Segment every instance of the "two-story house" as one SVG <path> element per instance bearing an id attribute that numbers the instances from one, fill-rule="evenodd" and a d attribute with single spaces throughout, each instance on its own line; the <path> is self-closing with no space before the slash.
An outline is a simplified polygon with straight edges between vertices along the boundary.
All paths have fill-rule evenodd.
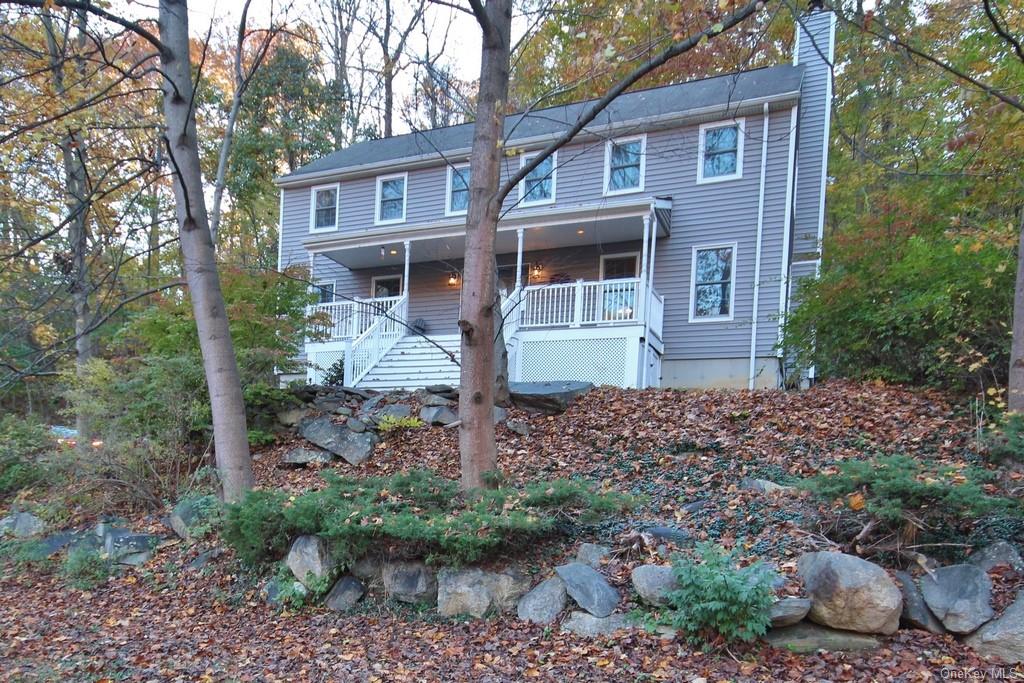
<path id="1" fill-rule="evenodd" d="M 775 387 L 781 383 L 780 321 L 789 307 L 794 281 L 817 272 L 823 228 L 835 15 L 818 9 L 799 18 L 793 63 L 628 93 L 619 97 L 584 133 L 537 167 L 507 199 L 496 237 L 510 380 L 579 380 L 628 387 L 667 386 Z M 279 267 L 308 264 L 319 293 L 324 335 L 306 342 L 307 380 L 322 381 L 328 373 L 350 385 L 381 389 L 458 382 L 460 288 L 473 125 L 465 124 L 354 144 L 281 177 Z M 576 120 L 586 101 L 507 117 L 504 178 Z"/>

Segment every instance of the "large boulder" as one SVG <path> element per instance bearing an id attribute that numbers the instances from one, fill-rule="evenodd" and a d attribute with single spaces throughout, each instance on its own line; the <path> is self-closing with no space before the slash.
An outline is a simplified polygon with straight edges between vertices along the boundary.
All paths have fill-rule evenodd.
<path id="1" fill-rule="evenodd" d="M 566 589 L 568 593 L 578 605 L 594 616 L 602 618 L 610 615 L 618 604 L 620 596 L 616 590 L 610 586 L 601 574 L 591 567 L 577 562 L 556 567 L 557 574 L 566 584 Z"/>
<path id="2" fill-rule="evenodd" d="M 992 618 L 994 613 L 990 604 L 991 592 L 991 582 L 986 572 L 978 566 L 970 564 L 961 564 L 938 568 L 928 575 L 922 577 L 920 583 L 921 592 L 927 606 L 950 632 L 964 634 L 972 632 Z"/>
<path id="3" fill-rule="evenodd" d="M 986 624 L 965 639 L 966 643 L 982 656 L 989 657 L 997 657 L 1011 664 L 1024 662 L 1024 593 L 1021 593 L 999 618 Z"/>
<path id="4" fill-rule="evenodd" d="M 634 588 L 643 602 L 656 606 L 663 606 L 667 604 L 667 593 L 676 588 L 676 583 L 672 567 L 660 565 L 647 564 L 634 568 L 631 573 L 631 580 Z"/>
<path id="5" fill-rule="evenodd" d="M 815 622 L 833 628 L 866 633 L 891 634 L 897 630 L 902 609 L 902 596 L 898 587 L 881 567 L 851 555 L 831 552 L 815 552 L 802 555 L 798 560 L 798 572 L 803 580 L 805 589 L 812 602 L 809 618 Z"/>
<path id="6" fill-rule="evenodd" d="M 136 533 L 128 529 L 112 527 L 105 529 L 103 540 L 103 550 L 109 559 L 117 563 L 135 566 L 143 565 L 151 559 L 154 550 L 160 541 L 160 537 L 153 534 L 143 533 Z"/>
<path id="7" fill-rule="evenodd" d="M 903 608 L 901 616 L 901 624 L 907 627 L 919 629 L 938 634 L 947 633 L 942 623 L 929 609 L 914 579 L 907 571 L 896 571 L 894 575 L 903 597 Z"/>
<path id="8" fill-rule="evenodd" d="M 342 458 L 352 465 L 358 465 L 365 461 L 372 453 L 377 440 L 376 435 L 371 432 L 359 433 L 353 432 L 343 425 L 334 423 L 329 416 L 325 415 L 316 418 L 304 420 L 300 423 L 299 432 L 302 437 L 314 444 L 329 451 Z"/>
<path id="9" fill-rule="evenodd" d="M 424 406 L 420 411 L 419 416 L 422 421 L 428 425 L 435 425 L 446 426 L 455 422 L 458 418 L 457 414 L 450 408 L 445 406 Z"/>
<path id="10" fill-rule="evenodd" d="M 800 654 L 811 654 L 820 650 L 831 651 L 856 651 L 876 649 L 880 644 L 876 638 L 865 634 L 833 629 L 805 621 L 791 626 L 770 629 L 762 638 L 772 646 Z"/>
<path id="11" fill-rule="evenodd" d="M 550 415 L 559 414 L 565 411 L 570 403 L 578 397 L 594 388 L 591 382 L 566 381 L 564 382 L 510 382 L 509 387 L 513 404 L 518 407 L 531 411 Z"/>
<path id="12" fill-rule="evenodd" d="M 590 543 L 582 543 L 577 551 L 576 561 L 596 568 L 611 554 L 611 549 L 606 546 Z"/>
<path id="13" fill-rule="evenodd" d="M 561 623 L 561 631 L 588 637 L 595 637 L 609 635 L 619 631 L 633 629 L 625 614 L 616 614 L 603 617 L 597 617 L 583 611 L 575 611 Z"/>
<path id="14" fill-rule="evenodd" d="M 793 625 L 803 620 L 810 610 L 811 606 L 811 601 L 806 598 L 789 597 L 778 600 L 771 606 L 770 611 L 771 626 L 774 628 L 779 628 Z"/>
<path id="15" fill-rule="evenodd" d="M 298 581 L 309 589 L 316 583 L 330 577 L 336 568 L 338 563 L 333 558 L 326 540 L 314 535 L 303 535 L 294 540 L 287 555 L 286 564 Z"/>
<path id="16" fill-rule="evenodd" d="M 7 534 L 20 538 L 28 537 L 43 533 L 46 529 L 46 523 L 38 517 L 28 512 L 16 512 L 0 520 L 0 536 Z"/>
<path id="17" fill-rule="evenodd" d="M 438 585 L 435 573 L 422 562 L 403 562 L 386 563 L 382 568 L 382 577 L 384 588 L 387 594 L 399 601 L 414 604 L 435 601 L 437 597 Z"/>
<path id="18" fill-rule="evenodd" d="M 276 414 L 276 418 L 281 425 L 287 427 L 293 427 L 310 414 L 310 408 L 306 407 L 296 407 L 280 411 Z"/>
<path id="19" fill-rule="evenodd" d="M 1000 565 L 1007 565 L 1019 572 L 1024 572 L 1024 560 L 1014 546 L 1005 540 L 1000 540 L 972 554 L 969 559 L 971 563 L 976 565 L 986 571 Z"/>
<path id="20" fill-rule="evenodd" d="M 554 576 L 543 581 L 522 597 L 517 604 L 517 614 L 520 619 L 534 623 L 545 624 L 552 624 L 565 608 L 567 603 L 566 583 L 559 576 Z"/>
<path id="21" fill-rule="evenodd" d="M 352 576 L 344 576 L 335 583 L 325 600 L 326 607 L 334 611 L 348 611 L 352 609 L 365 593 L 365 589 L 362 583 L 356 578 Z"/>
<path id="22" fill-rule="evenodd" d="M 452 616 L 466 614 L 476 617 L 482 617 L 489 613 L 499 613 L 511 611 L 515 607 L 517 602 L 529 588 L 529 578 L 514 570 L 499 573 L 487 572 L 477 568 L 458 570 L 445 568 L 439 572 L 437 578 L 437 595 L 438 613 L 444 616 Z"/>

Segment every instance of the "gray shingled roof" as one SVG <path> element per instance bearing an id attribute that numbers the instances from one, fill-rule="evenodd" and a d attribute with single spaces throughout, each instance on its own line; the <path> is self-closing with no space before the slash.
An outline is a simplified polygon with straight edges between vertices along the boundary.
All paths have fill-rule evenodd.
<path id="1" fill-rule="evenodd" d="M 617 98 L 590 126 L 596 126 L 642 118 L 684 113 L 688 111 L 798 91 L 801 85 L 803 67 L 787 64 L 672 85 L 629 92 Z M 360 142 L 316 160 L 281 178 L 285 180 L 299 176 L 366 165 L 471 147 L 473 128 L 471 123 L 399 135 L 385 139 Z M 511 115 L 505 119 L 506 137 L 511 133 L 511 141 L 557 133 L 575 122 L 591 100 Z"/>

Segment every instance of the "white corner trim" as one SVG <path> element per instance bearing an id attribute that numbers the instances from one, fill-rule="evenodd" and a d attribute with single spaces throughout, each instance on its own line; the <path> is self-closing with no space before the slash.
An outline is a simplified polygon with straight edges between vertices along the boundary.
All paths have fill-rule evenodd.
<path id="1" fill-rule="evenodd" d="M 688 318 L 689 323 L 728 322 L 733 320 L 735 315 L 735 295 L 737 287 L 738 275 L 736 269 L 738 246 L 737 241 L 693 245 L 691 253 L 691 272 L 689 293 Z M 730 301 L 729 314 L 725 316 L 695 316 L 696 261 L 698 251 L 715 249 L 732 248 L 732 262 L 730 268 L 732 279 L 730 289 Z"/>
<path id="2" fill-rule="evenodd" d="M 445 217 L 460 216 L 464 216 L 468 214 L 468 209 L 453 211 L 451 208 L 451 203 L 453 184 L 454 171 L 471 167 L 469 163 L 464 163 L 460 164 L 447 164 L 447 175 L 445 196 L 444 213 Z"/>
<path id="3" fill-rule="evenodd" d="M 279 214 L 278 231 L 277 270 L 280 273 L 283 269 L 283 256 L 284 228 L 283 222 L 284 216 L 284 202 L 285 192 L 284 188 L 280 188 L 279 193 Z"/>
<path id="4" fill-rule="evenodd" d="M 613 196 L 640 192 L 644 191 L 646 166 L 646 150 L 647 134 L 639 134 L 610 139 L 606 142 L 605 153 L 602 192 L 603 196 Z M 638 187 L 610 190 L 611 158 L 612 146 L 635 141 L 640 141 L 641 145 L 639 164 L 639 183 Z"/>
<path id="5" fill-rule="evenodd" d="M 755 249 L 755 257 L 753 281 L 753 294 L 751 320 L 751 328 L 749 358 L 748 389 L 753 390 L 755 386 L 756 358 L 760 289 L 762 245 L 764 218 L 766 171 L 770 118 L 769 107 L 766 102 L 763 109 L 762 140 L 759 185 Z"/>
<path id="6" fill-rule="evenodd" d="M 313 234 L 331 232 L 338 230 L 338 219 L 340 212 L 340 183 L 336 182 L 322 185 L 315 185 L 310 188 L 310 203 L 309 226 L 309 233 Z M 317 191 L 335 189 L 335 218 L 334 225 L 329 227 L 316 229 L 315 225 L 316 203 Z"/>
<path id="7" fill-rule="evenodd" d="M 545 199 L 530 201 L 525 199 L 525 194 L 526 177 L 518 184 L 518 207 L 525 207 L 536 206 L 556 203 L 557 189 L 557 175 L 558 163 L 557 158 L 558 154 L 557 150 L 550 155 L 552 166 L 550 177 L 551 179 L 551 197 Z M 524 153 L 520 155 L 520 168 L 526 165 L 527 162 L 538 155 L 538 153 Z"/>
<path id="8" fill-rule="evenodd" d="M 791 110 L 788 153 L 783 238 L 781 258 L 782 263 L 781 268 L 779 290 L 779 305 L 777 325 L 777 355 L 781 358 L 782 352 L 783 327 L 788 309 L 789 293 L 788 283 L 790 251 L 790 234 L 792 230 L 794 191 L 797 171 L 795 164 L 798 118 L 798 106 L 794 105 Z"/>
<path id="9" fill-rule="evenodd" d="M 408 190 L 408 172 L 401 172 L 383 175 L 376 176 L 376 185 L 374 215 L 374 225 L 390 225 L 402 223 L 406 222 Z M 387 180 L 391 180 L 401 178 L 403 182 L 402 217 L 397 219 L 381 220 L 380 213 L 382 183 Z"/>
<path id="10" fill-rule="evenodd" d="M 706 123 L 699 125 L 698 141 L 697 184 L 706 184 L 741 179 L 743 175 L 743 165 L 745 130 L 745 116 L 733 119 Z M 707 130 L 732 126 L 737 126 L 737 157 L 736 170 L 733 174 L 704 178 L 704 172 L 705 139 Z"/>
<path id="11" fill-rule="evenodd" d="M 819 255 L 823 250 L 823 243 L 829 148 L 833 89 L 833 74 L 832 69 L 828 67 L 828 74 L 826 79 L 825 86 L 822 153 L 821 160 L 821 171 L 817 225 L 817 244 Z M 828 63 L 834 63 L 834 53 L 836 22 L 836 14 L 831 11 L 829 22 L 829 37 L 826 51 Z M 819 266 L 816 270 L 816 276 L 820 275 L 820 258 Z"/>

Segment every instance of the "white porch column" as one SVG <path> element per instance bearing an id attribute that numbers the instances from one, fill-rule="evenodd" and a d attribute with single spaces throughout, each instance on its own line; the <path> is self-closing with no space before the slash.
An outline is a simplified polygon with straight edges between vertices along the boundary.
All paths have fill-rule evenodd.
<path id="1" fill-rule="evenodd" d="M 643 321 L 645 317 L 647 309 L 646 304 L 647 299 L 646 294 L 647 267 L 648 253 L 648 235 L 651 223 L 649 214 L 643 217 L 642 248 L 640 263 L 639 284 L 637 290 L 637 319 Z"/>
<path id="2" fill-rule="evenodd" d="M 309 287 L 310 291 L 315 291 L 315 284 L 316 280 L 314 272 L 315 258 L 315 252 L 310 252 L 309 257 L 309 261 L 308 265 L 309 269 L 309 280 L 310 284 Z"/>
<path id="3" fill-rule="evenodd" d="M 404 261 L 403 284 L 403 296 L 408 297 L 409 285 L 410 261 L 410 241 L 406 240 L 404 243 Z"/>
<path id="4" fill-rule="evenodd" d="M 517 231 L 517 249 L 516 272 L 515 289 L 518 290 L 522 288 L 522 277 L 521 277 L 523 262 L 524 234 L 524 229 L 520 228 Z"/>

